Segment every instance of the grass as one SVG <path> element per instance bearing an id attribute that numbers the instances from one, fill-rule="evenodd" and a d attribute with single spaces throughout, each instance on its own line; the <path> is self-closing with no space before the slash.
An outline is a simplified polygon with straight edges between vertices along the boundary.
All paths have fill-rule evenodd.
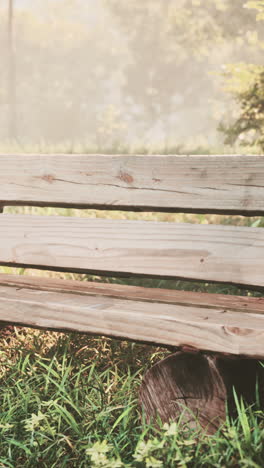
<path id="1" fill-rule="evenodd" d="M 3 331 L 0 338 L 1 405 L 0 422 L 0 467 L 85 467 L 90 466 L 173 467 L 177 466 L 194 467 L 226 467 L 262 467 L 264 458 L 264 417 L 256 401 L 256 407 L 246 408 L 237 399 L 238 420 L 228 420 L 215 436 L 206 436 L 178 428 L 177 424 L 158 428 L 148 427 L 140 418 L 137 396 L 141 378 L 148 366 L 165 356 L 167 351 L 163 349 L 104 338 L 91 337 L 78 334 L 68 334 L 38 331 L 24 328 L 17 328 Z"/>
<path id="2" fill-rule="evenodd" d="M 213 437 L 178 427 L 177 423 L 158 427 L 148 426 L 141 417 L 138 404 L 138 390 L 143 376 L 148 367 L 168 354 L 167 349 L 100 337 L 35 330 L 21 327 L 0 330 L 0 467 L 103 467 L 107 468 L 128 467 L 140 468 L 149 467 L 246 467 L 261 468 L 264 464 L 264 415 L 257 397 L 255 406 L 247 407 L 235 396 L 237 419 L 228 418 L 225 423 Z M 85 210 L 26 208 L 9 208 L 4 211 L 30 214 L 51 215 L 101 217 L 116 219 L 141 219 L 174 222 L 229 224 L 264 227 L 264 219 L 253 218 L 155 213 L 131 213 Z M 254 292 L 225 285 L 133 278 L 125 280 L 127 284 L 176 289 L 216 292 L 227 294 L 260 295 Z M 84 275 L 77 275 L 16 269 L 15 273 L 68 278 L 74 277 L 84 281 L 95 279 Z M 124 283 L 124 279 L 108 278 L 103 281 Z M 1 267 L 0 271 L 10 273 L 11 269 Z"/>

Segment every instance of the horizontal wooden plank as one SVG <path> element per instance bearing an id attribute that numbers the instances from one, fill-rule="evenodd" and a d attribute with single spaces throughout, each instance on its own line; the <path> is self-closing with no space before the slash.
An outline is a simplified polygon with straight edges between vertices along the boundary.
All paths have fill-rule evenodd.
<path id="1" fill-rule="evenodd" d="M 34 289 L 53 292 L 58 292 L 71 294 L 101 296 L 105 296 L 128 300 L 167 303 L 179 305 L 200 307 L 209 309 L 219 308 L 242 312 L 250 312 L 256 314 L 264 314 L 264 297 L 237 296 L 221 294 L 213 294 L 197 292 L 167 289 L 155 288 L 151 288 L 123 285 L 113 283 L 95 282 L 72 280 L 63 280 L 55 278 L 47 278 L 36 276 L 0 274 L 0 285 L 17 288 Z"/>
<path id="2" fill-rule="evenodd" d="M 260 215 L 264 213 L 264 156 L 213 155 L 209 156 L 145 155 L 71 155 L 67 154 L 47 155 L 0 155 L 0 205 L 26 205 L 122 209 L 160 211 L 172 211 L 253 215 Z"/>
<path id="3" fill-rule="evenodd" d="M 75 291 L 70 293 L 64 291 L 65 286 L 61 286 L 59 291 L 57 282 L 55 289 L 49 288 L 45 289 L 43 284 L 41 288 L 22 286 L 0 285 L 0 321 L 56 330 L 71 330 L 128 339 L 145 342 L 183 347 L 188 347 L 210 351 L 261 358 L 264 356 L 264 315 L 251 312 L 237 311 L 215 307 L 209 309 L 201 305 L 190 302 L 185 304 L 155 303 L 150 295 L 150 301 L 129 300 L 111 295 L 81 294 Z"/>
<path id="4" fill-rule="evenodd" d="M 21 266 L 112 275 L 135 275 L 223 282 L 260 287 L 264 286 L 263 264 L 264 242 L 264 230 L 260 228 L 253 228 L 229 226 L 166 223 L 141 221 L 118 221 L 99 219 L 35 216 L 11 215 L 2 214 L 0 218 L 0 265 Z"/>

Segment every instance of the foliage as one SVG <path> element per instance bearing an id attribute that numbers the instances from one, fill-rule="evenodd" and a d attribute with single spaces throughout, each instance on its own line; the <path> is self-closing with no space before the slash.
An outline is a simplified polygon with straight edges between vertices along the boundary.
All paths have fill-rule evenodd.
<path id="1" fill-rule="evenodd" d="M 103 338 L 97 338 L 84 335 L 34 331 L 26 328 L 15 328 L 9 330 L 3 329 L 0 334 L 0 466 L 14 468 L 31 468 L 39 466 L 45 468 L 62 467 L 83 468 L 88 466 L 110 468 L 179 467 L 198 468 L 202 466 L 218 468 L 225 466 L 234 467 L 240 466 L 261 468 L 264 456 L 264 422 L 263 413 L 257 405 L 253 408 L 246 408 L 237 398 L 238 420 L 228 419 L 225 425 L 213 436 L 208 437 L 173 423 L 155 428 L 147 425 L 140 419 L 137 400 L 138 390 L 142 376 L 148 366 L 165 356 L 167 351 L 159 348 Z"/>
<path id="2" fill-rule="evenodd" d="M 217 74 L 207 73 L 220 67 L 228 55 L 232 57 L 251 57 L 255 55 L 256 50 L 247 40 L 258 29 L 253 15 L 243 8 L 244 0 L 233 2 L 226 0 L 210 0 L 206 2 L 186 0 L 164 2 L 148 0 L 142 2 L 135 0 L 121 4 L 116 0 L 105 0 L 105 4 L 111 9 L 113 17 L 117 19 L 117 25 L 126 35 L 130 60 L 125 69 L 126 79 L 124 90 L 134 105 L 136 104 L 137 114 L 146 126 L 155 124 L 158 120 L 162 119 L 165 134 L 180 128 L 185 132 L 190 129 L 191 121 L 195 119 L 196 111 L 200 124 L 200 130 L 203 131 L 211 125 L 215 125 L 212 119 L 214 104 L 221 109 Z M 201 118 L 205 109 L 211 107 L 207 120 Z M 221 98 L 222 104 L 225 97 L 223 93 Z"/>
<path id="3" fill-rule="evenodd" d="M 229 127 L 223 124 L 218 128 L 225 133 L 226 137 L 225 142 L 230 145 L 233 145 L 238 138 L 240 143 L 249 146 L 257 145 L 264 151 L 264 67 L 246 66 L 247 67 L 240 67 L 239 72 L 242 90 L 238 88 L 234 90 L 235 97 L 240 107 L 239 117 Z M 229 67 L 229 72 L 232 74 L 233 78 L 237 78 L 237 67 Z M 244 73 L 240 73 L 244 69 Z"/>
<path id="4" fill-rule="evenodd" d="M 264 20 L 264 1 L 262 0 L 250 0 L 244 5 L 248 8 L 256 9 L 258 11 L 257 16 L 257 20 Z"/>
<path id="5" fill-rule="evenodd" d="M 220 89 L 219 71 L 224 63 L 231 61 L 251 61 L 258 64 L 262 59 L 262 53 L 254 42 L 256 36 L 262 38 L 261 22 L 256 21 L 254 10 L 243 8 L 245 0 L 177 0 L 132 0 L 125 2 L 114 0 L 45 0 L 28 0 L 14 3 L 14 91 L 13 102 L 16 121 L 14 139 L 23 144 L 46 141 L 59 143 L 68 139 L 70 145 L 88 142 L 101 148 L 119 142 L 127 143 L 136 139 L 141 142 L 185 141 L 187 136 L 209 140 L 216 137 L 215 127 L 225 110 L 229 111 L 230 97 Z M 0 139 L 7 139 L 8 112 L 11 108 L 7 90 L 9 62 L 6 28 L 6 2 L 0 2 L 0 49 L 1 63 L 0 86 Z"/>
<path id="6" fill-rule="evenodd" d="M 219 128 L 226 136 L 225 143 L 232 145 L 239 139 L 240 144 L 251 145 L 256 145 L 262 150 L 264 150 L 264 65 L 259 66 L 252 64 L 238 64 L 226 68 L 226 76 L 230 90 L 238 104 L 239 108 L 238 115 L 233 122 L 226 124 L 222 123 Z M 258 11 L 257 16 L 258 21 L 264 20 L 264 0 L 250 1 L 244 5 L 250 9 L 255 9 Z M 255 44 L 260 48 L 264 48 L 264 42 L 260 41 L 256 35 L 254 38 Z"/>

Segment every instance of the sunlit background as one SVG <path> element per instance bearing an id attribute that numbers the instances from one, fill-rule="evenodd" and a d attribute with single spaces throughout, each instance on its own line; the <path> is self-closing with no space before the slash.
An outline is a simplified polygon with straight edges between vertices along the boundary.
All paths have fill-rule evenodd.
<path id="1" fill-rule="evenodd" d="M 238 67 L 241 63 L 262 64 L 263 50 L 260 44 L 264 32 L 263 23 L 256 21 L 256 11 L 245 7 L 245 0 L 128 0 L 1 0 L 0 13 L 0 143 L 14 141 L 21 145 L 66 143 L 73 146 L 80 145 L 99 149 L 129 145 L 143 146 L 148 145 L 180 148 L 187 145 L 208 147 L 222 144 L 224 137 L 218 128 L 221 123 L 230 121 L 235 117 L 236 107 L 232 94 L 227 90 L 226 74 L 231 63 Z"/>

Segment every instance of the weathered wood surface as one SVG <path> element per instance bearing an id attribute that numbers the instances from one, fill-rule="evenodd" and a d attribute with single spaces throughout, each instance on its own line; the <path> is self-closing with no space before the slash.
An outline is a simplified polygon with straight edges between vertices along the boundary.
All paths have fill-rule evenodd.
<path id="1" fill-rule="evenodd" d="M 133 301 L 165 303 L 194 307 L 201 307 L 204 309 L 220 309 L 257 314 L 264 314 L 264 297 L 233 296 L 233 295 L 203 293 L 197 292 L 132 286 L 104 283 L 73 280 L 63 280 L 55 278 L 47 278 L 21 275 L 21 276 L 14 275 L 0 274 L 0 285 L 9 286 L 16 288 L 35 289 L 42 291 L 56 292 L 82 295 L 107 296 L 119 299 L 124 299 Z"/>
<path id="2" fill-rule="evenodd" d="M 0 218 L 0 264 L 15 266 L 27 266 L 50 269 L 85 272 L 100 274 L 135 275 L 179 278 L 197 280 L 216 281 L 260 287 L 264 286 L 263 264 L 264 252 L 264 230 L 260 228 L 253 228 L 217 225 L 184 224 L 138 221 L 122 221 L 99 219 L 13 215 L 2 214 Z"/>
<path id="3" fill-rule="evenodd" d="M 87 208 L 104 208 L 161 211 L 243 214 L 248 215 L 264 213 L 264 156 L 253 156 L 219 155 L 201 156 L 121 155 L 117 156 L 107 155 L 71 155 L 67 154 L 47 155 L 0 155 L 0 204 L 9 205 L 28 205 L 74 207 Z"/>
<path id="4" fill-rule="evenodd" d="M 195 355 L 178 352 L 169 356 L 156 364 L 147 372 L 142 382 L 140 389 L 140 402 L 143 408 L 143 414 L 146 419 L 147 423 L 155 423 L 159 417 L 163 423 L 175 420 L 192 429 L 202 429 L 212 435 L 224 421 L 226 415 L 225 408 L 227 396 L 227 392 L 222 378 L 216 367 L 214 358 L 203 356 L 199 354 Z"/>
<path id="5" fill-rule="evenodd" d="M 140 401 L 143 407 L 143 415 L 148 422 L 156 422 L 159 417 L 163 423 L 175 420 L 190 428 L 200 429 L 212 435 L 226 419 L 226 405 L 228 405 L 229 414 L 234 412 L 233 387 L 239 398 L 242 397 L 249 405 L 254 402 L 257 378 L 259 382 L 259 389 L 263 383 L 263 372 L 257 362 L 258 361 L 238 358 L 229 360 L 213 356 L 204 356 L 200 354 L 193 354 L 177 352 L 157 363 L 148 370 L 142 382 L 140 389 Z"/>
<path id="6" fill-rule="evenodd" d="M 220 308 L 210 308 L 192 304 L 183 305 L 132 300 L 97 294 L 84 294 L 63 292 L 42 288 L 30 288 L 21 284 L 20 287 L 2 284 L 0 288 L 0 321 L 55 330 L 71 330 L 153 343 L 239 355 L 244 355 L 256 358 L 264 357 L 264 315 L 258 313 L 232 310 Z"/>

